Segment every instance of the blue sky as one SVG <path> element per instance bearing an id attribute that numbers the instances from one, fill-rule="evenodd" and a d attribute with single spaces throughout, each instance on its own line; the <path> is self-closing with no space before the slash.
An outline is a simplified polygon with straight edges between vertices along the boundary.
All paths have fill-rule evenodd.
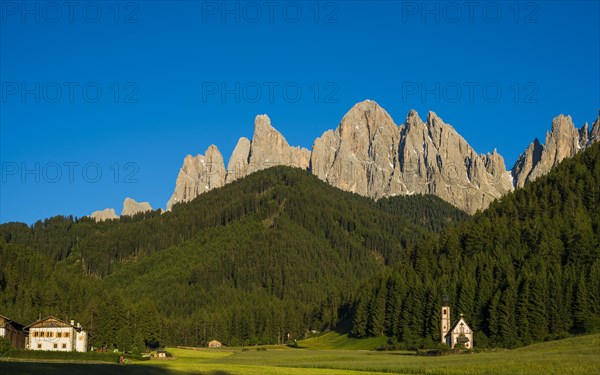
<path id="1" fill-rule="evenodd" d="M 430 109 L 456 128 L 480 154 L 497 148 L 509 167 L 536 136 L 543 140 L 555 114 L 571 114 L 577 127 L 596 118 L 600 104 L 600 6 L 598 1 L 485 1 L 463 2 L 384 1 L 256 1 L 158 1 L 24 2 L 0 1 L 0 77 L 2 93 L 0 100 L 0 158 L 2 169 L 0 204 L 0 222 L 23 221 L 28 223 L 59 214 L 81 216 L 111 206 L 119 213 L 125 196 L 150 203 L 155 208 L 166 206 L 185 155 L 203 153 L 210 144 L 216 144 L 227 161 L 239 136 L 252 137 L 254 116 L 266 112 L 290 144 L 310 148 L 314 139 L 335 126 L 353 104 L 368 98 L 379 102 L 400 125 L 412 107 L 424 118 Z"/>

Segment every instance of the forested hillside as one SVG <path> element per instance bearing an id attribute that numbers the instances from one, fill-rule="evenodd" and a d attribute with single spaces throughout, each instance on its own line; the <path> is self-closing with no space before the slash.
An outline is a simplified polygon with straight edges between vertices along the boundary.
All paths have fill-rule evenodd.
<path id="1" fill-rule="evenodd" d="M 475 330 L 475 346 L 512 346 L 600 329 L 600 144 L 564 162 L 546 176 L 506 196 L 472 218 L 436 198 L 424 196 L 390 198 L 375 201 L 336 189 L 301 170 L 279 167 L 261 171 L 173 208 L 173 212 L 156 212 L 99 223 L 91 220 L 55 217 L 31 226 L 11 222 L 0 226 L 0 313 L 27 324 L 42 314 L 77 320 L 89 329 L 94 346 L 136 348 L 166 344 L 201 345 L 215 338 L 231 345 L 284 342 L 302 337 L 309 330 L 330 329 L 350 318 L 354 337 L 386 335 L 408 347 L 432 346 L 439 341 L 439 307 L 444 294 L 450 298 L 453 317 L 462 312 Z"/>
<path id="2" fill-rule="evenodd" d="M 571 333 L 589 332 L 600 328 L 600 143 L 573 158 L 565 160 L 549 174 L 493 203 L 487 210 L 468 221 L 442 231 L 439 240 L 432 242 L 428 240 L 417 245 L 409 261 L 404 260 L 383 271 L 366 285 L 355 307 L 352 333 L 359 337 L 387 334 L 408 346 L 429 346 L 440 339 L 439 317 L 442 295 L 449 296 L 454 317 L 462 312 L 475 331 L 475 346 L 497 345 L 511 347 L 558 337 Z"/>
<path id="3" fill-rule="evenodd" d="M 394 198 L 378 203 L 366 198 L 341 191 L 300 170 L 279 167 L 257 173 L 201 196 L 189 203 L 177 205 L 169 213 L 154 212 L 130 218 L 97 223 L 87 218 L 79 219 L 56 217 L 29 226 L 13 223 L 0 225 L 0 312 L 19 321 L 30 324 L 39 314 L 79 320 L 90 330 L 92 343 L 97 346 L 154 345 L 161 343 L 199 345 L 216 338 L 231 344 L 272 343 L 301 337 L 307 330 L 332 328 L 347 313 L 359 287 L 386 265 L 407 263 L 417 242 L 434 235 L 432 231 L 466 219 L 467 215 L 437 198 L 422 197 Z"/>

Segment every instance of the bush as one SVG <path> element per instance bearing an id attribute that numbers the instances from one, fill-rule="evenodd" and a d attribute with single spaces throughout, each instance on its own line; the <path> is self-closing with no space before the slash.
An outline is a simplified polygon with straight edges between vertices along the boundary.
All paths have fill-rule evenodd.
<path id="1" fill-rule="evenodd" d="M 12 346 L 9 340 L 4 337 L 0 337 L 0 356 L 4 356 L 6 355 L 11 351 L 12 347 Z"/>
<path id="2" fill-rule="evenodd" d="M 124 354 L 123 356 L 128 359 L 132 359 L 140 361 L 145 361 L 150 360 L 150 356 L 147 355 L 145 356 L 141 354 L 137 354 L 133 353 L 134 354 Z M 167 353 L 167 357 L 171 356 L 173 355 L 168 352 Z"/>
<path id="3" fill-rule="evenodd" d="M 377 351 L 391 351 L 402 350 L 404 349 L 404 345 L 398 342 L 397 338 L 396 337 L 392 337 L 387 340 L 386 344 L 380 347 L 376 348 Z"/>

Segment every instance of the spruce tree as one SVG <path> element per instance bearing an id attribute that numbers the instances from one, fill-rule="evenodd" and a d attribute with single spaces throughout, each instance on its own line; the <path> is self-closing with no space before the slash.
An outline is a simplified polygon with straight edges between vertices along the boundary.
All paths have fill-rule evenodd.
<path id="1" fill-rule="evenodd" d="M 573 311 L 574 321 L 574 329 L 578 332 L 587 332 L 590 328 L 588 324 L 590 316 L 590 309 L 589 305 L 588 294 L 584 275 L 582 274 L 577 285 L 576 291 Z"/>

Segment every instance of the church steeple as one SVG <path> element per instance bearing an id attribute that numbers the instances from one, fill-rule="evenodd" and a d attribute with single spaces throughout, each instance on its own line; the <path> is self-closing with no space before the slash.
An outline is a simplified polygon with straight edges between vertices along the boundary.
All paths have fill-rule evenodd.
<path id="1" fill-rule="evenodd" d="M 446 344 L 446 336 L 450 328 L 451 323 L 450 316 L 450 309 L 448 297 L 444 296 L 443 298 L 441 312 L 441 322 L 440 326 L 441 330 L 441 342 Z"/>

